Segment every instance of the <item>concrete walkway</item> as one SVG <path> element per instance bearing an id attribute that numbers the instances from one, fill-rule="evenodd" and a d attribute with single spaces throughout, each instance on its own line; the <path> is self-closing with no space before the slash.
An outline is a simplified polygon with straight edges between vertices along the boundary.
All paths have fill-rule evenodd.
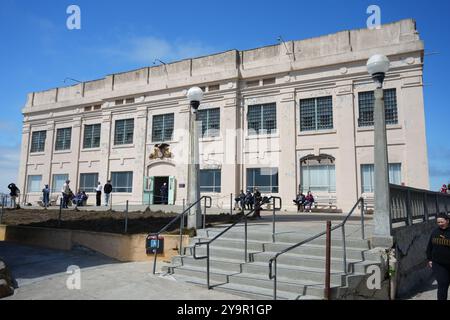
<path id="1" fill-rule="evenodd" d="M 170 276 L 151 275 L 152 263 L 147 262 L 137 263 L 120 263 L 114 260 L 83 249 L 79 249 L 69 252 L 38 248 L 10 243 L 0 242 L 0 255 L 9 267 L 17 283 L 17 288 L 14 295 L 4 299 L 9 300 L 159 300 L 241 300 L 241 297 L 215 291 L 209 291 L 204 288 L 174 281 Z M 67 268 L 72 265 L 79 266 L 81 290 L 70 290 L 67 285 L 68 280 L 75 278 L 71 273 L 67 273 Z M 76 284 L 77 281 L 68 283 Z"/>

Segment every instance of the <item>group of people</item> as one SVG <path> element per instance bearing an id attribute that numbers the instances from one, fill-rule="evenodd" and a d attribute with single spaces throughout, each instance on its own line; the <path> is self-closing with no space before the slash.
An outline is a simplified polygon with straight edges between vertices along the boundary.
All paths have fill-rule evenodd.
<path id="1" fill-rule="evenodd" d="M 84 206 L 87 201 L 89 196 L 86 193 L 86 192 L 79 189 L 77 193 L 73 194 L 72 190 L 70 188 L 70 180 L 67 180 L 64 184 L 62 190 L 62 203 L 61 201 L 62 208 L 68 208 L 69 203 L 71 202 L 78 207 L 79 206 Z M 101 206 L 101 199 L 102 191 L 104 192 L 105 206 L 109 206 L 110 196 L 112 189 L 112 185 L 109 179 L 106 184 L 102 187 L 101 183 L 99 181 L 96 190 L 96 206 Z M 49 197 L 50 190 L 48 189 L 48 185 L 45 186 L 47 187 L 43 189 L 43 198 L 48 201 Z"/>
<path id="2" fill-rule="evenodd" d="M 260 211 L 261 212 L 262 205 L 268 202 L 268 197 L 263 197 L 260 192 L 258 188 L 255 188 L 253 194 L 250 189 L 245 193 L 241 189 L 239 196 L 235 198 L 235 209 L 242 210 L 240 211 L 249 210 L 254 211 L 254 213 L 250 218 L 261 219 Z"/>
<path id="3" fill-rule="evenodd" d="M 302 191 L 298 193 L 295 200 L 292 201 L 297 205 L 297 212 L 303 211 L 304 212 L 307 210 L 312 211 L 312 206 L 314 205 L 315 201 L 314 197 L 311 191 L 308 191 L 307 195 L 305 196 Z"/>
<path id="4" fill-rule="evenodd" d="M 443 185 L 440 191 L 442 193 L 450 194 L 450 182 L 448 185 L 444 184 Z"/>

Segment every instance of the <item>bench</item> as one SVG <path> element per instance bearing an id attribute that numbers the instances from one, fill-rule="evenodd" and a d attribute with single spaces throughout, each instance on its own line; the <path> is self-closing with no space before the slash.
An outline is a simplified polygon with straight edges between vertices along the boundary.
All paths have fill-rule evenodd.
<path id="1" fill-rule="evenodd" d="M 327 195 L 323 196 L 319 195 L 319 196 L 314 197 L 315 202 L 314 203 L 314 208 L 319 208 L 317 207 L 332 209 L 334 208 L 337 209 L 337 200 L 335 195 Z"/>

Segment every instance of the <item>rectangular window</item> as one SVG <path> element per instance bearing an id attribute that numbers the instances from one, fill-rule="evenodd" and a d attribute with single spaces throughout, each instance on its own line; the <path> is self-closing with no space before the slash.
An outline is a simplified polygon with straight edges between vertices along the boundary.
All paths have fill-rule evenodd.
<path id="1" fill-rule="evenodd" d="M 219 193 L 221 192 L 221 170 L 217 169 L 209 170 L 200 170 L 200 176 L 199 174 L 200 184 L 200 192 L 204 192 Z"/>
<path id="2" fill-rule="evenodd" d="M 212 109 L 198 110 L 198 121 L 201 121 L 202 133 L 202 137 L 215 137 L 220 136 L 220 108 L 216 108 Z"/>
<path id="3" fill-rule="evenodd" d="M 275 84 L 276 82 L 276 78 L 266 78 L 268 79 L 263 79 L 263 84 L 264 86 L 267 85 Z"/>
<path id="4" fill-rule="evenodd" d="M 216 91 L 220 90 L 220 85 L 218 84 L 214 85 L 210 85 L 208 88 L 209 93 L 210 92 L 212 91 Z"/>
<path id="5" fill-rule="evenodd" d="M 373 115 L 375 98 L 373 90 L 368 92 L 360 92 L 358 96 L 359 108 L 359 127 L 374 126 L 374 120 Z M 384 90 L 385 116 L 386 124 L 398 124 L 398 112 L 397 107 L 396 88 L 392 89 L 388 89 Z"/>
<path id="6" fill-rule="evenodd" d="M 131 104 L 135 103 L 135 98 L 127 98 L 126 100 L 126 104 Z"/>
<path id="7" fill-rule="evenodd" d="M 81 191 L 90 192 L 92 193 L 96 191 L 96 188 L 98 184 L 98 173 L 89 173 L 87 174 L 80 174 L 80 181 L 79 188 Z"/>
<path id="8" fill-rule="evenodd" d="M 61 193 L 64 183 L 69 179 L 69 175 L 67 174 L 55 174 L 54 176 L 53 174 L 52 184 L 52 188 L 51 192 L 54 193 Z"/>
<path id="9" fill-rule="evenodd" d="M 71 136 L 72 128 L 64 128 L 60 129 L 57 129 L 56 141 L 55 146 L 55 151 L 68 150 L 70 150 L 71 146 Z"/>
<path id="10" fill-rule="evenodd" d="M 361 167 L 361 175 L 362 193 L 374 193 L 374 164 L 362 164 Z M 389 182 L 392 184 L 401 185 L 401 163 L 394 163 L 389 165 Z"/>
<path id="11" fill-rule="evenodd" d="M 126 119 L 124 120 L 117 120 L 115 123 L 115 131 L 114 144 L 117 145 L 133 144 L 134 124 L 134 119 Z"/>
<path id="12" fill-rule="evenodd" d="M 260 85 L 260 80 L 253 80 L 251 81 L 247 81 L 246 83 L 247 87 L 255 87 Z"/>
<path id="13" fill-rule="evenodd" d="M 330 96 L 317 98 L 305 99 L 300 100 L 300 131 L 313 131 L 331 129 L 333 128 L 333 118 L 332 97 Z"/>
<path id="14" fill-rule="evenodd" d="M 40 175 L 30 175 L 29 177 L 28 175 L 27 193 L 36 193 L 41 192 L 41 191 L 43 188 L 42 184 L 41 186 L 42 180 L 42 176 Z"/>
<path id="15" fill-rule="evenodd" d="M 276 133 L 277 126 L 276 109 L 276 103 L 271 104 L 255 105 L 248 107 L 248 116 L 247 114 L 248 122 L 248 134 L 251 135 L 269 134 Z"/>
<path id="16" fill-rule="evenodd" d="M 258 188 L 260 192 L 271 193 L 279 193 L 278 168 L 252 168 L 247 170 L 247 189 L 252 191 L 256 188 Z"/>
<path id="17" fill-rule="evenodd" d="M 32 135 L 31 148 L 30 152 L 33 153 L 39 152 L 43 152 L 45 151 L 46 131 L 40 131 L 36 132 L 33 132 Z"/>
<path id="18" fill-rule="evenodd" d="M 122 99 L 118 99 L 120 100 L 115 100 L 115 105 L 123 105 L 124 104 L 124 100 Z"/>
<path id="19" fill-rule="evenodd" d="M 152 142 L 160 142 L 169 141 L 173 140 L 174 120 L 174 113 L 170 114 L 158 115 L 153 116 L 152 135 Z"/>
<path id="20" fill-rule="evenodd" d="M 85 125 L 84 130 L 83 148 L 86 149 L 92 148 L 96 148 L 100 147 L 101 126 L 101 124 L 96 124 L 92 125 Z"/>
<path id="21" fill-rule="evenodd" d="M 301 168 L 302 186 L 303 192 L 311 191 L 314 192 L 325 192 L 332 193 L 336 192 L 336 184 L 335 165 L 312 165 L 308 166 L 302 166 Z"/>
<path id="22" fill-rule="evenodd" d="M 112 172 L 111 175 L 112 180 L 111 178 L 113 188 L 112 192 L 123 193 L 132 193 L 133 179 L 133 172 Z"/>

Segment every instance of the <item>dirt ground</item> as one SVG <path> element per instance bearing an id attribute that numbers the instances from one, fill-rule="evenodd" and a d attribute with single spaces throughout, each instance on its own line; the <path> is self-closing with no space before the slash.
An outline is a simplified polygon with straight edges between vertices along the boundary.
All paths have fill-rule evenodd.
<path id="1" fill-rule="evenodd" d="M 125 216 L 125 212 L 112 212 L 86 211 L 62 210 L 60 226 L 59 223 L 59 210 L 41 210 L 19 209 L 17 210 L 5 210 L 2 219 L 2 224 L 8 225 L 19 226 L 42 227 L 101 232 L 116 233 L 124 233 Z M 159 231 L 166 225 L 177 215 L 176 213 L 152 212 L 148 210 L 143 213 L 128 213 L 128 234 L 154 233 Z M 239 216 L 226 214 L 219 215 L 207 215 L 206 220 L 207 225 L 213 225 L 219 223 L 229 223 L 237 220 Z M 179 221 L 168 228 L 168 233 L 179 233 Z M 184 233 L 190 234 L 190 230 L 185 230 Z"/>

